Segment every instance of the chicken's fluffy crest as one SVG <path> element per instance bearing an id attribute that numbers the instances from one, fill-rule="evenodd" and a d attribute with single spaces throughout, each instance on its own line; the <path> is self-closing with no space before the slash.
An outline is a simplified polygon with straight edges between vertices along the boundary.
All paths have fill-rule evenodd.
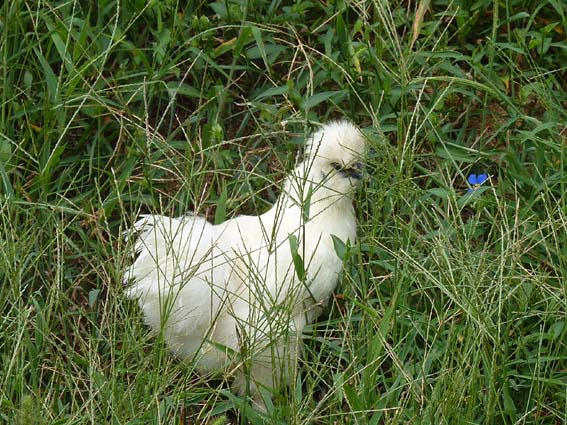
<path id="1" fill-rule="evenodd" d="M 124 275 L 129 297 L 138 299 L 147 324 L 157 331 L 162 331 L 169 347 L 176 355 L 193 361 L 197 369 L 204 372 L 219 371 L 234 376 L 233 388 L 240 395 L 249 390 L 256 401 L 260 400 L 260 387 L 272 391 L 279 386 L 293 381 L 300 349 L 299 340 L 303 327 L 317 318 L 336 285 L 342 264 L 334 249 L 333 237 L 353 243 L 356 237 L 356 224 L 351 195 L 361 182 L 361 161 L 365 151 L 365 141 L 360 131 L 351 123 L 337 120 L 324 126 L 307 140 L 304 159 L 285 180 L 281 195 L 270 210 L 259 216 L 238 216 L 219 225 L 211 225 L 203 217 L 190 213 L 177 219 L 156 215 L 144 216 L 136 222 L 131 233 L 137 235 L 133 246 L 139 255 Z"/>

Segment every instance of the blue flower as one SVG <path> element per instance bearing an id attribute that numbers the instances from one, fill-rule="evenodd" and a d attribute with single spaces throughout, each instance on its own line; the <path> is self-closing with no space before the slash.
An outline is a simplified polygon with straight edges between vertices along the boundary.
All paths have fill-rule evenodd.
<path id="1" fill-rule="evenodd" d="M 468 183 L 473 187 L 468 189 L 467 188 L 467 193 L 471 193 L 478 188 L 485 182 L 487 181 L 489 177 L 488 174 L 470 174 L 468 178 Z"/>

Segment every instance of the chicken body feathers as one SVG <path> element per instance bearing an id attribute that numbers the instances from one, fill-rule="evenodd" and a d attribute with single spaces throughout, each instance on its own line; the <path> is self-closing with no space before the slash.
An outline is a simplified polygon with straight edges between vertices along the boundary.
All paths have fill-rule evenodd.
<path id="1" fill-rule="evenodd" d="M 297 166 L 286 180 L 280 197 L 270 210 L 259 216 L 239 216 L 218 225 L 209 224 L 202 216 L 191 214 L 176 218 L 154 215 L 144 216 L 133 225 L 137 236 L 134 247 L 139 256 L 125 273 L 125 283 L 134 280 L 127 293 L 138 300 L 148 326 L 163 333 L 168 346 L 179 357 L 194 359 L 198 371 L 223 371 L 236 370 L 235 389 L 241 393 L 247 388 L 266 387 L 270 389 L 289 380 L 298 355 L 297 339 L 303 328 L 320 314 L 320 306 L 326 303 L 337 282 L 343 264 L 335 252 L 331 234 L 345 242 L 356 238 L 356 221 L 350 195 L 359 183 L 352 172 L 341 174 L 341 167 L 350 167 L 364 152 L 364 141 L 359 131 L 350 123 L 339 122 L 326 125 L 308 140 L 305 160 Z M 247 386 L 241 365 L 246 361 L 251 361 L 251 386 Z M 301 256 L 306 276 L 298 275 L 296 256 Z M 295 253 L 290 239 L 296 241 Z"/>

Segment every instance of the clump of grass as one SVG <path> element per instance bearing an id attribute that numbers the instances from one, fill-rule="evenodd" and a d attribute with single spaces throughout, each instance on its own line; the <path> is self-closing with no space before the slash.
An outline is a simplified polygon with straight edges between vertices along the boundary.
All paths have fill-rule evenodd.
<path id="1" fill-rule="evenodd" d="M 557 2 L 544 2 L 534 9 L 524 0 L 463 2 L 378 2 L 294 2 L 242 1 L 138 4 L 103 0 L 95 10 L 80 2 L 5 2 L 1 7 L 0 198 L 0 418 L 11 423 L 157 422 L 214 423 L 242 422 L 347 423 L 551 423 L 567 421 L 565 256 L 565 53 L 566 9 Z M 130 255 L 120 235 L 141 211 L 177 215 L 194 208 L 216 222 L 237 213 L 261 213 L 277 197 L 277 183 L 294 162 L 304 133 L 315 122 L 322 122 L 345 115 L 366 129 L 372 149 L 367 162 L 368 180 L 357 201 L 361 239 L 345 253 L 347 268 L 325 318 L 306 331 L 304 360 L 296 383 L 278 397 L 265 415 L 246 408 L 246 401 L 230 394 L 227 382 L 202 377 L 168 354 L 160 338 L 149 334 L 136 307 L 124 298 L 119 278 Z M 489 181 L 467 195 L 468 174 L 489 173 Z"/>

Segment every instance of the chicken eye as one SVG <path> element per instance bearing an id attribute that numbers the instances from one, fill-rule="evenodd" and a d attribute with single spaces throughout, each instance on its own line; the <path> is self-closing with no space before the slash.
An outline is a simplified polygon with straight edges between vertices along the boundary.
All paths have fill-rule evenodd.
<path id="1" fill-rule="evenodd" d="M 338 172 L 342 176 L 346 178 L 361 180 L 362 176 L 362 163 L 357 163 L 349 166 L 336 162 L 329 163 L 333 169 Z"/>
<path id="2" fill-rule="evenodd" d="M 339 171 L 343 170 L 343 166 L 340 164 L 336 162 L 332 162 L 330 165 L 337 171 Z"/>

